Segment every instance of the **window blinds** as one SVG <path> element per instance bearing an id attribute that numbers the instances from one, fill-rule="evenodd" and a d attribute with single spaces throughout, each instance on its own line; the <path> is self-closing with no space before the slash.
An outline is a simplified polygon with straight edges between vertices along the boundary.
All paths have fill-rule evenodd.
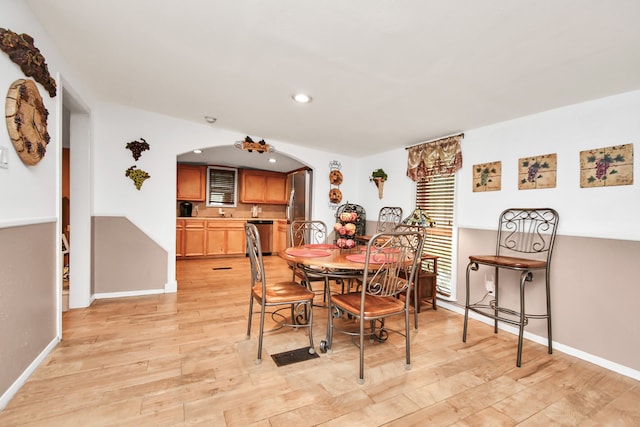
<path id="1" fill-rule="evenodd" d="M 236 206 L 236 169 L 228 169 L 209 167 L 208 170 L 209 174 L 208 179 L 208 204 L 216 206 Z"/>
<path id="2" fill-rule="evenodd" d="M 448 176 L 436 175 L 429 181 L 420 180 L 416 184 L 416 206 L 422 209 L 435 222 L 435 226 L 427 229 L 427 236 L 424 246 L 424 252 L 438 256 L 438 268 L 437 289 L 438 293 L 448 296 L 451 294 L 452 267 L 452 256 L 453 246 L 452 235 L 454 220 L 454 205 L 455 173 Z"/>

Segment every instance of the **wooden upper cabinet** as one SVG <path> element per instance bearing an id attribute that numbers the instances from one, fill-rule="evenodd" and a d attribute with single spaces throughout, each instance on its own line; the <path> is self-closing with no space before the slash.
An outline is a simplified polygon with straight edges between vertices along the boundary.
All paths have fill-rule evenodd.
<path id="1" fill-rule="evenodd" d="M 206 201 L 206 166 L 191 165 L 183 164 L 177 164 L 177 200 L 194 201 Z"/>
<path id="2" fill-rule="evenodd" d="M 240 201 L 243 203 L 268 204 L 287 204 L 287 176 L 283 173 L 255 170 L 240 170 Z"/>

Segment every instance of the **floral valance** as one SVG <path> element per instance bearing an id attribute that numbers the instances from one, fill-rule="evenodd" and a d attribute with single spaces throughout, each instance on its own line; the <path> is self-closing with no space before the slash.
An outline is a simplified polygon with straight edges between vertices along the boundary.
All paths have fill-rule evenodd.
<path id="1" fill-rule="evenodd" d="M 459 134 L 434 141 L 413 146 L 408 148 L 408 153 L 407 176 L 414 181 L 425 180 L 429 180 L 436 175 L 449 175 L 454 173 L 462 167 L 462 157 L 460 143 L 465 134 Z"/>

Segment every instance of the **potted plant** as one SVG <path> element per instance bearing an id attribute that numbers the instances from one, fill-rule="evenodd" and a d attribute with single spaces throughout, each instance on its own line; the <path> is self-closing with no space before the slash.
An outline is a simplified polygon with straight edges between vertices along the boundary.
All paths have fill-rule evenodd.
<path id="1" fill-rule="evenodd" d="M 384 171 L 383 169 L 377 169 L 372 172 L 372 175 L 370 179 L 370 180 L 375 182 L 376 185 L 378 189 L 379 199 L 383 199 L 383 192 L 384 182 L 387 180 L 388 176 Z"/>

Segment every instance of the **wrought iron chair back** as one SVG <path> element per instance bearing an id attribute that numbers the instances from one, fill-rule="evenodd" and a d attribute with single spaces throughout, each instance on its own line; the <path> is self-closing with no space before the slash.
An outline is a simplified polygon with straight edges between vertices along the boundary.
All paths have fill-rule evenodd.
<path id="1" fill-rule="evenodd" d="M 397 225 L 399 225 L 402 220 L 403 211 L 401 207 L 391 207 L 387 206 L 380 209 L 378 217 L 378 221 L 376 229 L 376 233 L 383 232 L 393 232 Z"/>
<path id="2" fill-rule="evenodd" d="M 289 229 L 291 246 L 298 246 L 308 244 L 322 244 L 326 243 L 327 237 L 327 226 L 323 221 L 315 220 L 306 221 L 300 220 L 296 220 L 291 223 Z"/>
<path id="3" fill-rule="evenodd" d="M 542 209 L 521 208 L 523 209 L 511 208 L 502 212 L 499 219 L 496 249 L 496 255 L 506 255 L 507 250 L 527 254 L 546 254 L 548 262 L 550 262 L 556 234 L 558 219 L 558 215 L 556 211 L 550 208 Z"/>
<path id="4" fill-rule="evenodd" d="M 362 384 L 364 380 L 364 337 L 368 336 L 371 340 L 386 341 L 389 332 L 395 332 L 405 337 L 406 369 L 410 369 L 409 301 L 408 294 L 412 291 L 416 269 L 422 253 L 423 235 L 419 232 L 389 232 L 375 234 L 367 243 L 362 280 L 358 290 L 331 296 L 331 312 L 343 313 L 342 319 L 348 323 L 352 320 L 344 319 L 346 313 L 348 319 L 354 319 L 359 326 L 359 330 L 355 332 L 348 327 L 339 330 L 343 333 L 359 337 L 359 347 L 360 357 L 358 382 Z M 404 318 L 404 330 L 392 330 L 385 327 L 385 318 L 402 314 Z M 321 348 L 331 348 L 334 326 L 334 316 L 329 316 L 328 342 L 321 343 Z"/>
<path id="5" fill-rule="evenodd" d="M 271 284 L 267 282 L 262 253 L 260 236 L 255 225 L 247 222 L 245 226 L 246 246 L 251 268 L 251 278 L 250 282 L 251 288 L 247 333 L 246 338 L 250 338 L 254 303 L 258 303 L 260 307 L 260 318 L 257 364 L 261 363 L 263 337 L 265 332 L 264 327 L 267 308 L 281 306 L 279 310 L 270 312 L 272 318 L 278 325 L 274 330 L 287 326 L 296 328 L 301 327 L 309 328 L 309 354 L 315 353 L 312 331 L 313 312 L 312 308 L 314 293 L 294 281 L 284 281 Z M 288 318 L 279 312 L 287 308 L 290 313 Z"/>

